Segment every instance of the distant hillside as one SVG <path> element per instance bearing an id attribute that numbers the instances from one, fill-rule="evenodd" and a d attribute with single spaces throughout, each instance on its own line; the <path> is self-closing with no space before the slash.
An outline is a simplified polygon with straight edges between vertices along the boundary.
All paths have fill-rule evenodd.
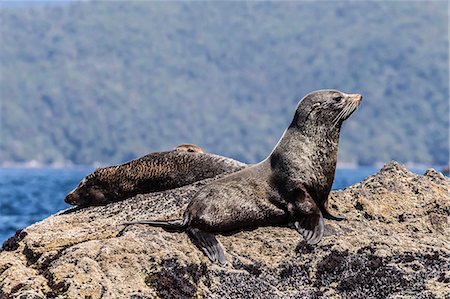
<path id="1" fill-rule="evenodd" d="M 92 2 L 57 5 L 39 5 L 1 8 L 0 88 L 1 94 L 0 162 L 36 160 L 46 163 L 65 161 L 84 164 L 95 162 L 116 163 L 153 151 L 168 149 L 180 143 L 196 143 L 211 151 L 249 162 L 258 161 L 268 154 L 291 119 L 296 104 L 303 95 L 315 89 L 334 88 L 349 92 L 361 92 L 365 102 L 344 127 L 340 153 L 341 161 L 369 164 L 379 161 L 395 160 L 440 164 L 448 163 L 449 141 L 448 2 L 372 2 L 283 2 L 279 3 L 207 2 Z"/>

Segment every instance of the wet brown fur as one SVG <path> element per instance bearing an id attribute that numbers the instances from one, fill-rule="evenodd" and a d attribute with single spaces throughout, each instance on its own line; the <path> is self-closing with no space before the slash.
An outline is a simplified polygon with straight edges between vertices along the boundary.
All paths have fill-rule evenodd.
<path id="1" fill-rule="evenodd" d="M 245 167 L 245 164 L 230 159 L 215 155 L 203 153 L 200 147 L 189 145 L 183 145 L 178 147 L 173 151 L 153 153 L 120 165 L 103 168 L 99 168 L 82 180 L 78 186 L 66 196 L 65 201 L 70 204 L 75 205 L 101 205 L 122 200 L 140 194 L 166 190 L 183 186 L 201 180 L 214 177 L 221 174 L 236 171 Z M 188 149 L 196 150 L 194 152 Z"/>
<path id="2" fill-rule="evenodd" d="M 170 221 L 140 221 L 128 224 L 146 224 L 174 229 L 186 230 L 198 247 L 214 262 L 225 263 L 225 257 L 223 250 L 214 236 L 215 233 L 230 233 L 238 230 L 254 228 L 267 225 L 277 225 L 295 227 L 309 244 L 315 244 L 322 239 L 324 227 L 323 218 L 338 220 L 342 218 L 331 215 L 325 207 L 333 181 L 336 168 L 339 136 L 341 125 L 357 108 L 361 100 L 361 95 L 349 95 L 333 90 L 325 90 L 311 93 L 303 98 L 299 104 L 291 123 L 269 157 L 260 163 L 226 176 L 207 185 L 196 194 L 186 209 L 183 219 Z"/>

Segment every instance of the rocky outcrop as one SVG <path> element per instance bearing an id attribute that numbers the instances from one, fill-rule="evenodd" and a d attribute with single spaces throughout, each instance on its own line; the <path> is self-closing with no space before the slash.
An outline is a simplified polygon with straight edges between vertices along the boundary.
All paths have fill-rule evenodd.
<path id="1" fill-rule="evenodd" d="M 50 217 L 19 232 L 4 244 L 0 257 L 0 298 L 43 298 L 322 298 L 445 298 L 450 296 L 450 280 L 449 179 L 434 170 L 429 170 L 422 176 L 409 172 L 400 164 L 393 162 L 383 167 L 379 172 L 344 190 L 332 192 L 330 202 L 332 210 L 346 216 L 347 220 L 340 222 L 326 220 L 325 237 L 317 246 L 306 245 L 296 231 L 288 228 L 265 227 L 218 238 L 226 251 L 228 262 L 224 267 L 212 264 L 190 241 L 185 233 L 168 232 L 160 228 L 133 226 L 125 229 L 119 223 L 140 219 L 179 217 L 190 198 L 206 181 L 164 192 L 142 195 L 105 206 L 66 210 Z"/>

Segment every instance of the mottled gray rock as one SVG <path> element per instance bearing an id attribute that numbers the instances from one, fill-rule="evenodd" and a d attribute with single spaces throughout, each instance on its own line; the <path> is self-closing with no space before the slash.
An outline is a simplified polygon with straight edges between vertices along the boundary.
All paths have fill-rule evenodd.
<path id="1" fill-rule="evenodd" d="M 449 192 L 450 180 L 433 170 L 429 170 L 422 176 L 409 172 L 403 165 L 393 162 L 386 165 L 376 174 L 344 190 L 332 192 L 330 202 L 332 209 L 348 218 L 343 222 L 326 221 L 325 238 L 316 246 L 306 245 L 296 231 L 287 228 L 265 227 L 228 236 L 217 236 L 226 251 L 228 262 L 224 267 L 212 264 L 190 241 L 185 233 L 173 233 L 147 226 L 134 226 L 123 229 L 121 222 L 151 218 L 166 219 L 179 217 L 191 197 L 206 181 L 164 192 L 142 195 L 106 206 L 67 210 L 52 216 L 23 230 L 6 242 L 0 255 L 0 298 L 236 298 L 449 298 L 450 267 Z"/>

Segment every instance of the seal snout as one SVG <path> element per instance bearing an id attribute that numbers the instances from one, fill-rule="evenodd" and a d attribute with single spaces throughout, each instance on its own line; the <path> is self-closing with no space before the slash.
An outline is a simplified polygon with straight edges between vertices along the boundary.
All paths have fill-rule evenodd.
<path id="1" fill-rule="evenodd" d="M 350 94 L 349 97 L 349 99 L 351 103 L 355 103 L 359 105 L 361 103 L 362 99 L 362 95 L 360 94 Z"/>
<path id="2" fill-rule="evenodd" d="M 77 204 L 80 198 L 80 197 L 76 192 L 72 191 L 73 192 L 68 193 L 64 199 L 65 202 L 69 204 L 73 205 Z"/>

